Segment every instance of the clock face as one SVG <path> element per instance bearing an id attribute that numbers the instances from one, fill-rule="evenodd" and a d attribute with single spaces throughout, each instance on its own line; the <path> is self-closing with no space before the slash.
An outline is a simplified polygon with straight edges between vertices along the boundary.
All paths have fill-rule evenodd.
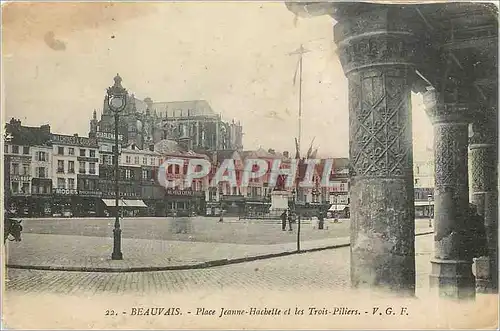
<path id="1" fill-rule="evenodd" d="M 124 104 L 124 100 L 122 98 L 118 97 L 113 97 L 110 101 L 110 105 L 113 109 L 117 110 L 122 108 Z"/>

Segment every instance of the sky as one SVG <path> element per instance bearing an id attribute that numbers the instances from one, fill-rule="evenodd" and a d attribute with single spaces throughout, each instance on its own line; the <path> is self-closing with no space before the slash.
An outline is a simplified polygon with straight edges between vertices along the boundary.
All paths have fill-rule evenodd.
<path id="1" fill-rule="evenodd" d="M 298 57 L 288 55 L 302 44 L 310 51 L 303 58 L 303 117 L 301 150 L 306 151 L 313 138 L 322 156 L 348 157 L 348 108 L 347 79 L 343 73 L 333 41 L 333 18 L 325 16 L 297 20 L 282 2 L 263 2 L 109 3 L 12 3 L 4 7 L 2 14 L 3 24 L 3 65 L 2 80 L 3 122 L 13 117 L 21 119 L 23 124 L 34 126 L 50 123 L 52 131 L 57 133 L 87 135 L 93 110 L 101 111 L 106 88 L 111 85 L 117 72 L 123 79 L 122 85 L 141 100 L 149 96 L 155 101 L 172 101 L 204 99 L 226 120 L 238 119 L 243 124 L 245 149 L 269 148 L 292 151 L 298 131 L 298 86 L 292 84 Z M 414 145 L 414 157 L 418 159 L 426 157 L 426 148 L 432 146 L 432 126 L 423 109 L 421 96 L 412 94 Z"/>

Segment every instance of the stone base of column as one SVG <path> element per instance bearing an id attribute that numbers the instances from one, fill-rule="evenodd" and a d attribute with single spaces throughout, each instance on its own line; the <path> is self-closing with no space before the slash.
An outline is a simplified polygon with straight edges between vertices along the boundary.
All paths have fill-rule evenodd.
<path id="1" fill-rule="evenodd" d="M 430 285 L 431 291 L 436 292 L 441 298 L 460 299 L 475 299 L 475 278 L 472 272 L 472 261 L 456 260 L 447 260 L 433 259 L 431 261 L 432 269 L 430 277 Z"/>
<path id="2" fill-rule="evenodd" d="M 473 267 L 476 279 L 476 289 L 477 293 L 482 293 L 487 294 L 495 292 L 494 286 L 491 279 L 492 276 L 490 268 L 490 259 L 487 257 L 482 257 L 475 259 Z"/>

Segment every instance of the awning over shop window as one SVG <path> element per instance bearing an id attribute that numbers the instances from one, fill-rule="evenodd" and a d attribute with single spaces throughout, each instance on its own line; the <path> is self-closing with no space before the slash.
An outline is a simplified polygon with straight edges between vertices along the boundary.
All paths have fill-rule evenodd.
<path id="1" fill-rule="evenodd" d="M 115 199 L 102 199 L 106 206 L 110 207 L 114 207 L 116 206 L 115 201 Z M 119 200 L 118 206 L 121 207 L 123 207 L 128 206 L 122 201 L 124 200 Z"/>
<path id="2" fill-rule="evenodd" d="M 141 200 L 126 200 L 120 199 L 119 202 L 118 206 L 121 207 L 147 207 L 147 205 Z M 109 207 L 115 207 L 115 199 L 102 199 L 103 202 Z"/>
<path id="3" fill-rule="evenodd" d="M 332 205 L 329 209 L 329 211 L 342 211 L 347 207 L 349 206 L 341 204 L 334 205 L 336 204 Z"/>
<path id="4" fill-rule="evenodd" d="M 125 200 L 125 202 L 126 206 L 131 207 L 147 207 L 147 205 L 141 200 Z"/>
<path id="5" fill-rule="evenodd" d="M 434 201 L 431 201 L 429 204 L 429 201 L 415 201 L 415 206 L 425 206 L 434 205 Z"/>

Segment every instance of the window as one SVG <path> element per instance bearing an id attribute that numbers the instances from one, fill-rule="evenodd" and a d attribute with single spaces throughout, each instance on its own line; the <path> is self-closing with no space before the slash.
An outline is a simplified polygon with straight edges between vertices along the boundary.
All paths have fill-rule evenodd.
<path id="1" fill-rule="evenodd" d="M 13 163 L 12 166 L 12 174 L 15 175 L 19 175 L 19 164 L 15 163 Z"/>
<path id="2" fill-rule="evenodd" d="M 29 146 L 24 146 L 23 149 L 23 154 L 29 154 L 30 150 Z"/>
<path id="3" fill-rule="evenodd" d="M 145 169 L 143 169 L 142 172 L 142 179 L 148 179 L 148 171 Z"/>
<path id="4" fill-rule="evenodd" d="M 72 178 L 68 178 L 68 189 L 75 189 L 75 180 Z"/>
<path id="5" fill-rule="evenodd" d="M 130 156 L 126 156 L 126 163 L 131 163 L 131 157 Z"/>
<path id="6" fill-rule="evenodd" d="M 62 160 L 58 160 L 57 163 L 58 161 L 57 166 L 57 172 L 60 173 L 64 173 L 64 161 Z"/>
<path id="7" fill-rule="evenodd" d="M 23 171 L 22 175 L 30 175 L 30 169 L 29 165 L 23 164 Z"/>
<path id="8" fill-rule="evenodd" d="M 70 155 L 74 155 L 75 151 L 74 148 L 70 147 L 69 149 L 68 147 L 68 154 Z"/>
<path id="9" fill-rule="evenodd" d="M 4 153 L 9 153 L 9 146 L 8 145 L 4 145 Z"/>
<path id="10" fill-rule="evenodd" d="M 89 165 L 89 174 L 94 174 L 96 173 L 96 169 L 95 165 L 97 165 L 93 162 L 90 162 Z"/>
<path id="11" fill-rule="evenodd" d="M 19 146 L 15 145 L 13 145 L 12 148 L 12 153 L 15 154 L 19 154 Z"/>
<path id="12" fill-rule="evenodd" d="M 21 190 L 24 193 L 30 193 L 30 183 L 28 182 L 23 182 Z"/>
<path id="13" fill-rule="evenodd" d="M 91 157 L 95 157 L 96 155 L 96 151 L 94 150 L 89 150 L 90 156 Z"/>
<path id="14" fill-rule="evenodd" d="M 37 167 L 36 170 L 36 176 L 39 178 L 43 178 L 47 177 L 45 175 L 45 167 Z"/>
<path id="15" fill-rule="evenodd" d="M 136 156 L 134 158 L 134 164 L 139 164 L 139 158 L 140 157 Z"/>
<path id="16" fill-rule="evenodd" d="M 154 165 L 154 158 L 150 158 L 150 165 Z"/>
<path id="17" fill-rule="evenodd" d="M 64 147 L 58 147 L 58 155 L 64 155 Z"/>
<path id="18" fill-rule="evenodd" d="M 106 164 L 112 165 L 110 164 L 112 164 L 112 160 L 111 156 L 107 155 L 104 155 L 103 158 L 103 162 L 101 163 Z"/>
<path id="19" fill-rule="evenodd" d="M 420 182 L 418 178 L 415 178 L 415 185 L 419 185 L 419 181 Z"/>
<path id="20" fill-rule="evenodd" d="M 340 191 L 344 192 L 345 190 L 345 183 L 341 183 L 340 186 Z"/>
<path id="21" fill-rule="evenodd" d="M 143 165 L 147 165 L 147 157 L 143 157 L 142 162 Z"/>
<path id="22" fill-rule="evenodd" d="M 128 169 L 126 169 L 125 172 L 125 177 L 126 179 L 130 179 L 131 177 L 131 171 Z"/>
<path id="23" fill-rule="evenodd" d="M 65 178 L 57 178 L 57 188 L 59 188 L 64 189 L 65 187 Z"/>
<path id="24" fill-rule="evenodd" d="M 82 157 L 85 157 L 86 155 L 86 149 L 80 149 L 80 154 L 78 154 Z"/>
<path id="25" fill-rule="evenodd" d="M 38 152 L 36 152 L 36 160 L 41 161 L 47 161 L 46 152 L 40 151 Z"/>
<path id="26" fill-rule="evenodd" d="M 19 186 L 19 182 L 12 182 L 12 189 L 13 193 L 19 193 L 20 189 Z"/>
<path id="27" fill-rule="evenodd" d="M 84 168 L 86 168 L 85 165 L 86 162 L 82 161 L 80 162 L 79 163 L 79 173 L 81 174 L 85 174 L 86 169 Z"/>
<path id="28" fill-rule="evenodd" d="M 418 174 L 419 174 L 420 171 L 418 170 L 420 170 L 418 165 L 417 167 L 416 165 L 415 169 L 415 173 Z"/>
<path id="29" fill-rule="evenodd" d="M 74 162 L 75 161 L 68 161 L 68 173 L 75 173 L 74 164 L 75 166 Z"/>

